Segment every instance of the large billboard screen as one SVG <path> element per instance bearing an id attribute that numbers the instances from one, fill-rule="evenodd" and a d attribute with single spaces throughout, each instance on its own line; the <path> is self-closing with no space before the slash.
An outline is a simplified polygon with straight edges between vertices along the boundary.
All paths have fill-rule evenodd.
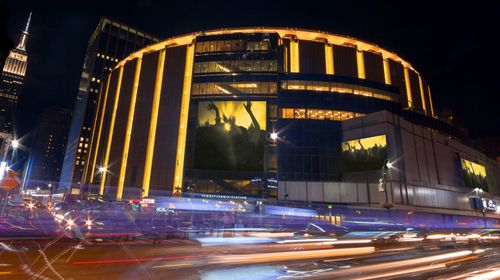
<path id="1" fill-rule="evenodd" d="M 461 164 L 464 181 L 465 185 L 469 187 L 482 189 L 486 191 L 488 190 L 488 187 L 486 179 L 486 168 L 482 165 L 473 162 L 465 159 L 461 159 Z"/>
<path id="2" fill-rule="evenodd" d="M 263 171 L 263 162 L 266 131 L 266 102 L 262 101 L 216 101 L 212 102 L 198 102 L 198 125 L 195 132 L 194 165 L 194 169 L 217 170 Z"/>
<path id="3" fill-rule="evenodd" d="M 351 140 L 342 142 L 342 157 L 343 169 L 345 173 L 362 171 L 381 170 L 385 160 L 388 158 L 387 151 L 386 135 L 379 135 L 376 136 Z"/>

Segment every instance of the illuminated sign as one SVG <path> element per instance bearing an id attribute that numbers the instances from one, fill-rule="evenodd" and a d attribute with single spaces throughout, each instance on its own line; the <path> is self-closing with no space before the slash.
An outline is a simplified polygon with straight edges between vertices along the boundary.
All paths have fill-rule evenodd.
<path id="1" fill-rule="evenodd" d="M 388 157 L 387 152 L 387 144 L 385 135 L 380 135 L 376 136 L 356 139 L 342 142 L 342 160 L 344 172 L 353 172 L 375 170 L 381 170 L 385 161 Z"/>
<path id="2" fill-rule="evenodd" d="M 462 172 L 464 179 L 464 184 L 469 187 L 474 188 L 478 188 L 482 189 L 487 192 L 488 186 L 486 179 L 486 168 L 482 165 L 476 163 L 462 158 L 461 161 Z"/>
<path id="3" fill-rule="evenodd" d="M 278 187 L 278 181 L 277 179 L 273 177 L 269 177 L 268 179 L 267 177 L 267 188 L 270 189 L 277 189 Z"/>
<path id="4" fill-rule="evenodd" d="M 143 204 L 153 204 L 155 203 L 155 199 L 153 199 L 143 198 L 140 203 Z"/>
<path id="5" fill-rule="evenodd" d="M 482 199 L 483 209 L 487 211 L 496 212 L 497 210 L 497 206 L 495 201 L 490 199 Z"/>
<path id="6" fill-rule="evenodd" d="M 204 198 L 221 199 L 238 199 L 245 200 L 248 198 L 245 196 L 227 195 L 224 195 L 208 194 L 202 194 L 201 197 Z"/>
<path id="7" fill-rule="evenodd" d="M 264 150 L 266 139 L 266 102 L 260 101 L 215 101 L 211 102 L 198 102 L 198 123 L 195 132 L 194 165 L 194 169 L 215 170 L 263 171 Z"/>

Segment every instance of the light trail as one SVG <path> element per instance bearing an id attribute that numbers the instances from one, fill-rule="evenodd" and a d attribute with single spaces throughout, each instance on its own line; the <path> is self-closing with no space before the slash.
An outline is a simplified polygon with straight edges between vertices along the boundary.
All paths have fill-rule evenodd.
<path id="1" fill-rule="evenodd" d="M 324 242 L 321 244 L 330 245 L 336 245 L 355 244 L 367 244 L 372 242 L 372 240 L 368 239 L 347 239 L 343 240 L 339 240 L 328 242 Z"/>
<path id="2" fill-rule="evenodd" d="M 71 264 L 77 265 L 81 265 L 102 264 L 123 263 L 135 263 L 139 262 L 158 261 L 168 260 L 187 259 L 192 259 L 200 257 L 211 256 L 213 256 L 213 254 L 198 254 L 194 255 L 178 256 L 165 257 L 143 258 L 125 259 L 103 260 L 81 261 L 76 261 Z"/>
<path id="3" fill-rule="evenodd" d="M 446 267 L 443 263 L 439 265 L 432 265 L 422 266 L 414 268 L 402 269 L 395 271 L 385 273 L 381 273 L 372 275 L 365 277 L 357 278 L 355 279 L 361 280 L 365 280 L 390 277 L 401 275 L 418 272 L 425 272 L 433 270 L 442 269 Z"/>
<path id="4" fill-rule="evenodd" d="M 338 239 L 334 238 L 326 238 L 316 239 L 310 238 L 312 239 L 295 239 L 283 240 L 276 242 L 279 244 L 299 243 L 305 243 L 322 242 L 335 241 Z"/>
<path id="5" fill-rule="evenodd" d="M 286 252 L 259 253 L 251 254 L 238 254 L 219 257 L 216 261 L 210 262 L 216 264 L 232 264 L 243 263 L 247 264 L 249 263 L 268 262 L 287 261 L 305 259 L 323 258 L 345 256 L 362 255 L 374 253 L 376 248 L 372 247 L 360 247 L 358 248 L 351 248 L 333 249 L 317 250 Z"/>
<path id="6" fill-rule="evenodd" d="M 415 272 L 441 268 L 446 266 L 446 263 L 441 263 L 432 265 L 428 265 L 439 261 L 443 262 L 460 258 L 464 258 L 474 253 L 469 250 L 464 250 L 460 251 L 412 259 L 382 263 L 378 264 L 368 265 L 347 269 L 340 271 L 334 271 L 318 275 L 316 277 L 321 278 L 348 275 L 358 275 L 362 274 L 366 275 L 372 273 L 378 273 L 375 275 L 369 275 L 362 279 L 369 279 L 383 277 L 387 277 L 405 274 Z M 402 269 L 409 266 L 413 266 L 411 268 Z M 388 272 L 382 272 L 385 270 L 392 270 Z M 412 269 L 417 269 L 416 271 L 412 271 Z M 398 268 L 400 270 L 393 270 Z M 419 266 L 421 267 L 414 267 Z"/>
<path id="7" fill-rule="evenodd" d="M 497 268 L 493 268 L 493 270 L 488 272 L 484 272 L 474 276 L 466 278 L 468 280 L 488 280 L 499 279 L 500 277 L 500 270 L 497 266 Z"/>

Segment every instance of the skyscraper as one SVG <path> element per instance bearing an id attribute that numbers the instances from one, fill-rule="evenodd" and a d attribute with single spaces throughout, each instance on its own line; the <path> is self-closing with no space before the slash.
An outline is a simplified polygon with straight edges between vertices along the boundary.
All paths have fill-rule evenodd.
<path id="1" fill-rule="evenodd" d="M 31 149 L 25 177 L 25 186 L 32 187 L 53 185 L 58 182 L 64 157 L 66 143 L 69 129 L 71 122 L 71 111 L 67 109 L 56 107 L 48 107 L 41 112 L 32 141 Z"/>
<path id="2" fill-rule="evenodd" d="M 68 187 L 73 183 L 79 183 L 85 166 L 85 159 L 89 146 L 96 107 L 99 97 L 99 93 L 105 78 L 114 67 L 116 63 L 127 56 L 131 53 L 145 46 L 160 41 L 155 37 L 111 19 L 103 17 L 100 21 L 88 43 L 78 92 L 72 119 L 59 186 Z"/>
<path id="3" fill-rule="evenodd" d="M 26 26 L 22 33 L 18 44 L 15 49 L 11 50 L 6 60 L 1 74 L 0 85 L 0 133 L 2 133 L 2 139 L 13 136 L 14 131 L 13 126 L 13 117 L 15 113 L 18 102 L 18 98 L 21 90 L 26 72 L 28 59 L 26 48 L 27 40 L 29 35 L 28 31 L 31 19 L 31 14 L 30 12 Z"/>

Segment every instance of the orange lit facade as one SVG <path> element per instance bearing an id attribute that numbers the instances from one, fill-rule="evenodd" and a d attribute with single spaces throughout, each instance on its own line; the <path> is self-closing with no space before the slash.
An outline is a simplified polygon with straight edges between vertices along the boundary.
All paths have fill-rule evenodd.
<path id="1" fill-rule="evenodd" d="M 346 179 L 342 166 L 342 142 L 351 138 L 346 122 L 353 123 L 377 112 L 384 111 L 431 131 L 442 131 L 448 135 L 459 134 L 454 128 L 436 119 L 429 86 L 422 75 L 408 62 L 393 53 L 375 45 L 344 36 L 315 31 L 280 28 L 241 28 L 206 31 L 175 37 L 149 46 L 120 61 L 107 78 L 106 86 L 102 89 L 87 162 L 91 163 L 83 176 L 85 184 L 97 186 L 101 194 L 108 194 L 119 200 L 125 197 L 150 196 L 159 191 L 181 196 L 184 191 L 283 198 L 278 189 L 281 182 L 340 182 Z M 106 167 L 106 173 L 99 172 L 100 167 Z M 395 142 L 388 136 L 387 143 Z"/>

